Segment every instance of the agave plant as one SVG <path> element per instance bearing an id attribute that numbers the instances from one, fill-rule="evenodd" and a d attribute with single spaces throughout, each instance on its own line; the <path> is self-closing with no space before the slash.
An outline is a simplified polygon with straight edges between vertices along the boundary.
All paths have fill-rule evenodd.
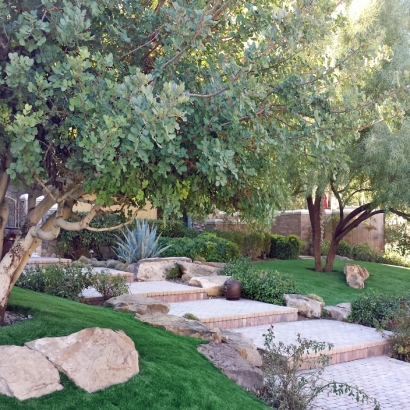
<path id="1" fill-rule="evenodd" d="M 125 232 L 122 232 L 123 238 L 116 235 L 118 247 L 114 250 L 119 260 L 129 264 L 145 258 L 153 258 L 158 256 L 172 245 L 161 248 L 158 245 L 158 241 L 161 235 L 156 237 L 157 228 L 153 224 L 151 228 L 146 220 L 141 221 L 137 219 L 136 222 L 136 229 L 130 230 L 127 226 Z"/>

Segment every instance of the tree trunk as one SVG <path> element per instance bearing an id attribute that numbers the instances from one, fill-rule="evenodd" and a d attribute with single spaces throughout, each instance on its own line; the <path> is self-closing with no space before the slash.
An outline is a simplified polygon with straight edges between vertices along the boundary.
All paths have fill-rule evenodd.
<path id="1" fill-rule="evenodd" d="M 337 240 L 334 234 L 333 234 L 328 254 L 326 258 L 326 262 L 324 270 L 326 272 L 332 272 L 333 268 L 333 266 L 337 250 L 338 245 L 341 239 Z"/>
<path id="2" fill-rule="evenodd" d="M 321 237 L 321 204 L 323 201 L 322 197 L 316 193 L 314 203 L 312 196 L 308 197 L 307 199 L 309 214 L 311 225 L 312 230 L 313 246 L 315 262 L 315 272 L 322 272 L 321 247 L 322 238 Z"/>

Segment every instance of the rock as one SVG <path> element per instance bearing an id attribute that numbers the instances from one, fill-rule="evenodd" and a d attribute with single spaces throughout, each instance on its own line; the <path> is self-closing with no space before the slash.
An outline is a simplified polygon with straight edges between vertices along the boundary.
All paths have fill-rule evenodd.
<path id="1" fill-rule="evenodd" d="M 109 306 L 113 307 L 115 311 L 130 312 L 137 313 L 143 315 L 147 313 L 155 313 L 155 312 L 167 314 L 170 309 L 170 305 L 153 298 L 142 296 L 130 294 L 125 294 L 120 296 L 111 298 L 104 303 L 104 306 Z"/>
<path id="2" fill-rule="evenodd" d="M 58 371 L 53 364 L 49 361 L 40 353 L 21 346 L 0 346 L 0 393 L 21 400 L 38 397 L 63 389 L 63 387 L 60 383 L 60 379 Z"/>
<path id="3" fill-rule="evenodd" d="M 38 339 L 24 344 L 29 348 L 39 352 L 54 364 L 58 370 L 64 373 L 78 386 L 90 393 L 99 390 L 106 388 L 112 385 L 125 382 L 139 372 L 138 353 L 135 349 L 133 341 L 122 332 L 116 332 L 110 329 L 96 328 L 87 328 L 68 336 Z"/>
<path id="4" fill-rule="evenodd" d="M 237 384 L 246 389 L 254 391 L 260 390 L 263 385 L 263 374 L 261 370 L 248 362 L 233 348 L 226 344 L 219 344 L 212 342 L 208 344 L 202 344 L 198 346 L 198 351 L 204 355 L 229 378 Z"/>
<path id="5" fill-rule="evenodd" d="M 106 266 L 106 261 L 98 261 L 97 259 L 93 258 L 91 260 L 91 265 L 94 267 L 106 267 L 107 265 Z"/>
<path id="6" fill-rule="evenodd" d="M 297 308 L 299 314 L 308 318 L 320 318 L 322 313 L 323 303 L 299 294 L 284 294 L 284 298 L 286 302 L 286 306 L 290 307 Z"/>
<path id="7" fill-rule="evenodd" d="M 82 255 L 78 260 L 80 262 L 84 264 L 91 264 L 91 259 L 86 257 L 87 256 Z"/>
<path id="8" fill-rule="evenodd" d="M 351 304 L 349 303 L 342 303 L 335 306 L 326 306 L 325 310 L 330 317 L 336 320 L 343 321 L 347 321 L 349 315 L 351 311 Z"/>
<path id="9" fill-rule="evenodd" d="M 246 337 L 242 333 L 232 332 L 228 330 L 221 329 L 222 343 L 225 343 L 232 347 L 247 361 L 254 366 L 261 367 L 263 363 L 262 364 L 262 359 L 255 345 L 252 340 Z"/>
<path id="10" fill-rule="evenodd" d="M 222 262 L 209 262 L 193 261 L 193 262 L 197 264 L 201 264 L 207 266 L 209 266 L 222 269 L 222 268 L 226 267 L 227 264 Z"/>
<path id="11" fill-rule="evenodd" d="M 189 284 L 191 286 L 195 286 L 203 288 L 206 292 L 208 296 L 212 296 L 216 297 L 222 295 L 222 289 L 224 284 L 227 280 L 232 278 L 229 276 L 221 276 L 217 276 L 199 277 L 194 277 L 190 279 Z"/>
<path id="12" fill-rule="evenodd" d="M 116 264 L 115 269 L 118 270 L 122 271 L 126 271 L 127 267 L 128 269 L 128 264 L 120 262 Z"/>
<path id="13" fill-rule="evenodd" d="M 120 262 L 117 260 L 110 259 L 108 260 L 107 260 L 106 264 L 107 268 L 114 269 L 115 269 L 115 268 Z"/>
<path id="14" fill-rule="evenodd" d="M 368 271 L 364 268 L 358 265 L 352 264 L 345 264 L 344 267 L 344 273 L 346 276 L 346 281 L 349 286 L 353 288 L 360 289 L 364 288 L 364 281 L 370 276 Z"/>
<path id="15" fill-rule="evenodd" d="M 155 327 L 161 328 L 176 334 L 198 338 L 200 339 L 214 341 L 220 344 L 221 340 L 221 333 L 219 329 L 208 328 L 208 327 L 198 321 L 186 319 L 182 317 L 157 313 L 153 313 L 149 314 L 141 315 L 136 314 L 135 318 L 145 323 L 150 324 Z"/>
<path id="16" fill-rule="evenodd" d="M 221 269 L 211 266 L 206 265 L 202 263 L 193 263 L 178 261 L 177 263 L 183 273 L 181 279 L 184 281 L 188 282 L 194 277 L 214 276 L 218 274 Z"/>
<path id="17" fill-rule="evenodd" d="M 143 281 L 157 281 L 166 280 L 168 273 L 179 261 L 188 263 L 191 262 L 191 259 L 183 257 L 170 257 L 168 258 L 159 258 L 141 259 L 135 264 L 130 265 L 128 271 L 134 273 L 134 280 Z"/>

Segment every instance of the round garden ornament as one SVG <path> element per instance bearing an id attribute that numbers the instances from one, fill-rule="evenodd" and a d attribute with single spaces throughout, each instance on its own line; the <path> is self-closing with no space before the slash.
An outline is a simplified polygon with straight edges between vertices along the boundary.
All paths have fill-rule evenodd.
<path id="1" fill-rule="evenodd" d="M 242 286 L 240 281 L 238 280 L 231 280 L 231 279 L 226 281 L 224 286 L 225 290 L 226 301 L 227 300 L 238 300 L 241 298 Z"/>

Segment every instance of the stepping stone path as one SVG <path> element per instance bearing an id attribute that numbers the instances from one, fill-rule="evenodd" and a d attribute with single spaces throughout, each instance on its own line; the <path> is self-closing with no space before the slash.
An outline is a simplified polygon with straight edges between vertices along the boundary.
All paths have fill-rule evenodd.
<path id="1" fill-rule="evenodd" d="M 286 344 L 295 343 L 297 334 L 304 338 L 311 339 L 321 342 L 334 343 L 331 351 L 323 352 L 330 356 L 330 365 L 326 367 L 323 378 L 329 381 L 345 382 L 352 386 L 356 386 L 379 401 L 383 410 L 410 410 L 410 364 L 398 361 L 387 356 L 389 342 L 375 329 L 339 321 L 322 319 L 298 320 L 297 309 L 248 300 L 230 301 L 221 298 L 209 299 L 203 289 L 165 281 L 157 282 L 133 282 L 130 286 L 131 293 L 156 298 L 170 305 L 169 315 L 181 317 L 187 314 L 192 314 L 203 324 L 211 328 L 221 328 L 223 342 L 225 329 L 242 334 L 259 348 L 264 349 L 264 336 L 272 323 L 276 342 L 282 341 Z M 315 401 L 314 408 L 324 410 L 365 410 L 375 408 L 371 404 L 359 403 L 347 395 L 339 395 L 323 393 Z M 91 288 L 87 297 L 99 296 Z M 207 357 L 218 356 L 218 352 L 207 353 Z M 240 348 L 231 346 L 239 353 Z M 235 373 L 236 369 L 231 369 L 231 374 Z M 229 375 L 229 369 L 225 374 Z"/>

